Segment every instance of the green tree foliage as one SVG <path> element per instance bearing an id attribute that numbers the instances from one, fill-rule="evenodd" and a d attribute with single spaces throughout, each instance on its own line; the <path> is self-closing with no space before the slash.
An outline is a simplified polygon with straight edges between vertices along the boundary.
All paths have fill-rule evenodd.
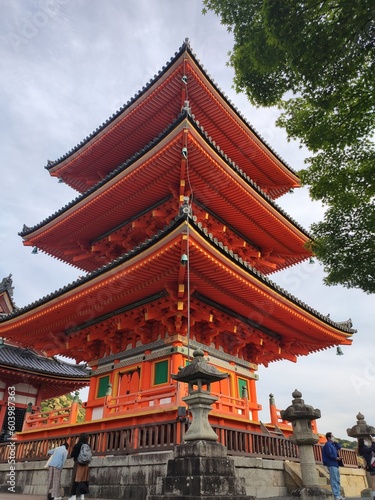
<path id="1" fill-rule="evenodd" d="M 357 450 L 358 446 L 358 442 L 356 440 L 352 441 L 351 441 L 344 439 L 340 439 L 336 438 L 336 441 L 340 444 L 342 448 L 349 449 Z"/>
<path id="2" fill-rule="evenodd" d="M 41 403 L 41 412 L 48 412 L 53 410 L 57 410 L 63 408 L 70 407 L 73 403 L 74 396 L 72 393 L 68 393 L 68 394 L 49 399 L 43 400 Z M 82 406 L 82 401 L 78 398 L 78 402 L 80 406 L 78 412 L 77 422 L 82 422 L 85 418 L 85 410 Z"/>
<path id="3" fill-rule="evenodd" d="M 236 70 L 234 84 L 236 91 L 245 93 L 252 104 L 259 106 L 278 106 L 282 112 L 276 124 L 286 129 L 289 139 L 296 139 L 311 152 L 304 169 L 299 172 L 303 183 L 310 186 L 311 198 L 323 201 L 327 208 L 324 219 L 312 226 L 314 252 L 323 264 L 327 274 L 325 281 L 327 285 L 341 284 L 349 288 L 359 288 L 368 293 L 375 293 L 375 240 L 374 236 L 375 220 L 374 194 L 375 184 L 375 149 L 374 145 L 375 101 L 375 2 L 368 0 L 357 2 L 350 0 L 203 0 L 205 8 L 215 12 L 234 37 L 234 46 L 228 63 Z"/>

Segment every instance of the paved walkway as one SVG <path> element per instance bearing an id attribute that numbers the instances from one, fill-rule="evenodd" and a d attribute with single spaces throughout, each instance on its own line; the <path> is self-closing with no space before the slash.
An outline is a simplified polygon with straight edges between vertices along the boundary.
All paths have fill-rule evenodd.
<path id="1" fill-rule="evenodd" d="M 0 492 L 0 500 L 26 500 L 26 498 L 30 500 L 47 500 L 45 495 L 36 495 L 22 494 L 4 493 Z M 270 500 L 292 500 L 292 497 L 272 497 Z M 89 495 L 85 495 L 85 500 L 107 500 L 109 499 L 98 498 L 94 498 Z M 360 497 L 356 497 L 354 498 L 347 498 L 344 500 L 364 500 Z M 65 495 L 64 500 L 66 500 L 70 497 L 66 496 Z M 258 499 L 259 500 L 269 500 L 265 498 Z"/>
<path id="2" fill-rule="evenodd" d="M 19 494 L 7 493 L 0 493 L 0 499 L 3 500 L 25 500 L 25 496 L 26 497 L 30 498 L 30 500 L 46 500 L 46 496 L 34 495 Z"/>
<path id="3" fill-rule="evenodd" d="M 26 500 L 26 498 L 33 500 L 46 500 L 46 496 L 42 495 L 30 495 L 22 494 L 2 493 L 0 491 L 0 500 Z M 271 500 L 291 500 L 291 497 L 272 497 Z M 100 499 L 85 495 L 85 499 L 90 500 L 109 500 L 107 499 Z M 346 497 L 346 500 L 361 500 L 361 497 Z M 64 500 L 66 500 L 69 498 L 65 495 Z M 259 500 L 270 500 L 264 498 Z"/>
<path id="4" fill-rule="evenodd" d="M 6 493 L 0 493 L 0 499 L 3 500 L 25 500 L 25 497 L 27 497 L 31 500 L 46 500 L 46 495 L 42 496 L 38 495 L 33 495 Z"/>
<path id="5" fill-rule="evenodd" d="M 45 500 L 47 499 L 46 495 L 37 495 L 21 494 L 5 493 L 1 493 L 0 491 L 0 499 L 3 500 L 26 500 L 26 497 L 27 498 L 31 500 Z M 105 499 L 100 499 L 94 498 L 88 495 L 86 496 L 85 494 L 85 499 L 90 500 L 107 500 Z M 65 495 L 64 500 L 66 500 L 69 498 Z"/>

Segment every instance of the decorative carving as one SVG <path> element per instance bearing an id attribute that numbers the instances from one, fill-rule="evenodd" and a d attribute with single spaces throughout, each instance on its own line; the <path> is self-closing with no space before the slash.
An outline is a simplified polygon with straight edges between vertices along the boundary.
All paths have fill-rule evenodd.
<path id="1" fill-rule="evenodd" d="M 13 285 L 12 274 L 11 274 L 7 277 L 3 278 L 0 284 L 0 292 L 5 291 L 12 297 L 13 297 L 13 292 L 14 288 Z"/>
<path id="2" fill-rule="evenodd" d="M 340 322 L 336 322 L 336 324 L 346 328 L 350 331 L 355 332 L 357 331 L 352 329 L 353 325 L 351 318 L 350 318 L 346 321 Z"/>

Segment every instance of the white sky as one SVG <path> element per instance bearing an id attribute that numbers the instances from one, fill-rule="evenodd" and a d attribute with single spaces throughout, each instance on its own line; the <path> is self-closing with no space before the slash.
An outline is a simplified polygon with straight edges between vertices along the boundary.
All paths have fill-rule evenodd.
<path id="1" fill-rule="evenodd" d="M 303 166 L 304 152 L 295 144 L 287 142 L 284 131 L 274 128 L 276 110 L 252 109 L 244 96 L 235 94 L 232 88 L 233 72 L 226 64 L 233 40 L 213 14 L 201 16 L 201 0 L 0 0 L 0 179 L 1 185 L 0 208 L 0 243 L 1 247 L 0 280 L 11 273 L 13 277 L 15 304 L 21 308 L 69 283 L 83 273 L 40 253 L 32 256 L 30 247 L 24 247 L 18 234 L 24 225 L 34 226 L 76 197 L 77 193 L 50 176 L 44 167 L 48 161 L 59 158 L 93 131 L 141 89 L 177 51 L 187 36 L 197 57 L 220 88 L 260 134 L 293 169 L 298 170 Z M 354 335 L 352 347 L 341 347 L 345 356 L 337 356 L 334 348 L 302 358 L 295 364 L 285 361 L 259 369 L 258 400 L 263 406 L 261 421 L 269 422 L 268 395 L 273 392 L 278 408 L 284 409 L 291 404 L 293 389 L 300 390 L 306 403 L 321 410 L 323 416 L 318 422 L 319 432 L 332 431 L 338 437 L 347 438 L 346 429 L 355 425 L 357 412 L 361 411 L 369 424 L 375 425 L 375 409 L 373 403 L 375 385 L 374 336 L 374 302 L 372 296 L 338 287 L 327 287 L 322 283 L 323 274 L 319 265 L 305 263 L 281 274 L 270 277 L 284 288 L 323 314 L 329 314 L 334 321 L 344 321 L 351 317 L 358 333 Z M 296 220 L 306 228 L 322 216 L 322 206 L 310 201 L 306 190 L 298 190 L 277 201 Z"/>

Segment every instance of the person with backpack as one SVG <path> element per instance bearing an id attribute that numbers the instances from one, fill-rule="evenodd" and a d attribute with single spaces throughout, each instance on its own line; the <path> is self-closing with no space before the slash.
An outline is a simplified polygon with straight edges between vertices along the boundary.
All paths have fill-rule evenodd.
<path id="1" fill-rule="evenodd" d="M 87 433 L 82 433 L 79 437 L 78 441 L 74 446 L 69 458 L 73 458 L 74 462 L 72 473 L 72 485 L 69 500 L 84 500 L 84 494 L 89 493 L 89 468 L 88 466 L 92 458 L 92 450 L 88 443 L 89 437 Z"/>

